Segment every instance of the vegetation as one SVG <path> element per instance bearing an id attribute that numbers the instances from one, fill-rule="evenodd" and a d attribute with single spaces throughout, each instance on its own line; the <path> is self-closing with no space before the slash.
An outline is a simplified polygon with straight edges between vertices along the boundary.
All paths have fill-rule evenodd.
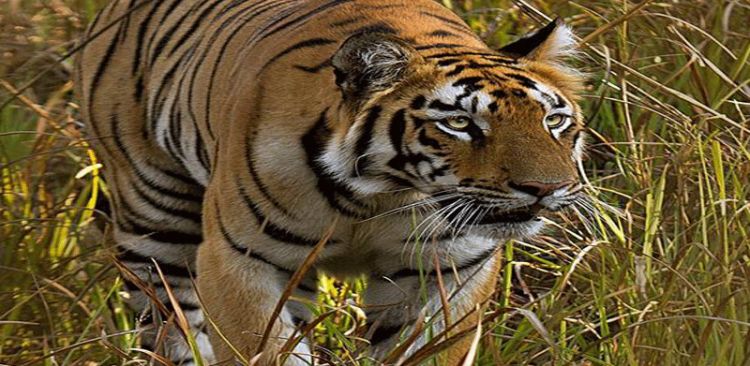
<path id="1" fill-rule="evenodd" d="M 502 280 L 478 330 L 476 365 L 750 365 L 750 38 L 750 3 L 743 0 L 597 0 L 573 2 L 558 0 L 443 0 L 491 44 L 498 45 L 544 21 L 546 15 L 560 14 L 582 38 L 581 58 L 575 62 L 590 75 L 583 103 L 593 139 L 585 168 L 599 199 L 619 209 L 619 215 L 601 205 L 589 211 L 552 217 L 552 229 L 534 242 L 507 242 Z M 111 258 L 112 248 L 107 239 L 108 217 L 96 209 L 107 193 L 96 159 L 81 128 L 70 78 L 72 60 L 67 57 L 77 36 L 106 0 L 0 0 L 0 316 L 0 364 L 25 365 L 133 364 L 150 356 L 138 347 L 133 314 L 123 304 L 122 283 Z M 321 315 L 314 332 L 320 355 L 338 364 L 366 365 L 356 327 L 360 322 L 357 292 L 364 282 L 340 283 L 324 278 L 317 313 Z M 406 364 L 428 363 L 445 339 L 436 338 L 420 359 L 409 359 Z"/>

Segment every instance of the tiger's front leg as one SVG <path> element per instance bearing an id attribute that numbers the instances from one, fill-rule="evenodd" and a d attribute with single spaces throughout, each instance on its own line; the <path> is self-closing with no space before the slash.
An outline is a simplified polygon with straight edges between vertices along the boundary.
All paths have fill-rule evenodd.
<path id="1" fill-rule="evenodd" d="M 208 197 L 206 203 L 205 242 L 200 248 L 198 254 L 198 289 L 207 318 L 219 328 L 209 327 L 209 335 L 218 362 L 230 362 L 242 359 L 231 349 L 236 349 L 245 360 L 249 361 L 257 356 L 264 332 L 292 272 L 285 265 L 277 263 L 277 259 L 262 250 L 265 240 L 257 228 L 244 228 L 243 234 L 258 232 L 258 236 L 233 234 L 231 227 L 237 218 L 230 218 L 229 213 Z M 300 322 L 309 321 L 310 315 L 303 304 L 293 303 L 289 300 L 274 323 L 257 365 L 279 365 L 292 366 L 312 364 L 312 353 L 306 340 L 301 341 L 287 355 L 279 355 L 280 350 L 290 337 L 297 336 L 295 329 Z M 315 278 L 306 278 L 295 290 L 294 297 L 314 298 Z M 285 358 L 285 363 L 278 363 L 279 358 Z"/>
<path id="2" fill-rule="evenodd" d="M 371 327 L 369 332 L 372 357 L 382 360 L 402 342 L 410 337 L 415 328 L 421 328 L 421 332 L 406 350 L 407 355 L 412 355 L 421 348 L 433 337 L 439 336 L 446 328 L 446 320 L 441 291 L 445 294 L 449 309 L 448 325 L 450 329 L 448 337 L 475 326 L 480 319 L 488 299 L 494 291 L 502 259 L 502 253 L 498 248 L 495 240 L 485 239 L 484 249 L 470 254 L 453 257 L 438 250 L 441 268 L 437 269 L 427 261 L 435 256 L 427 253 L 423 255 L 423 269 L 413 268 L 405 268 L 371 278 L 365 297 L 368 310 L 368 322 Z M 439 356 L 440 365 L 456 365 L 467 354 L 471 341 L 471 336 L 466 336 Z M 440 288 L 437 275 L 439 269 L 444 287 Z M 425 323 L 418 326 L 414 322 L 419 321 L 421 312 Z M 481 305 L 479 310 L 475 308 L 477 304 Z"/>

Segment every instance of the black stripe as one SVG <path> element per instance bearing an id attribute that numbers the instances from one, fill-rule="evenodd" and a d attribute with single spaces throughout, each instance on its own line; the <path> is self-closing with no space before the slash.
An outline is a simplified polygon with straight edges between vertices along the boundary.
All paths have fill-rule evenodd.
<path id="1" fill-rule="evenodd" d="M 125 18 L 120 20 L 120 24 L 119 27 L 118 32 L 122 33 L 119 39 L 119 43 L 122 44 L 126 39 L 129 32 L 127 31 L 130 29 L 131 17 L 134 10 L 133 5 L 136 0 L 129 0 L 129 1 L 126 7 L 126 12 Z"/>
<path id="2" fill-rule="evenodd" d="M 423 108 L 426 103 L 426 99 L 424 95 L 420 95 L 415 98 L 414 98 L 410 104 L 410 108 L 413 109 L 418 110 Z"/>
<path id="3" fill-rule="evenodd" d="M 149 193 L 145 192 L 138 184 L 133 184 L 132 187 L 137 195 L 152 207 L 157 210 L 182 219 L 190 221 L 199 226 L 201 222 L 201 213 L 199 212 L 167 206 L 166 204 L 162 203 L 151 197 Z"/>
<path id="4" fill-rule="evenodd" d="M 136 75 L 140 66 L 140 64 L 143 52 L 143 42 L 144 42 L 149 23 L 158 10 L 161 5 L 166 2 L 160 1 L 153 1 L 153 7 L 149 11 L 138 27 L 135 54 L 131 69 L 132 74 Z"/>
<path id="5" fill-rule="evenodd" d="M 437 43 L 435 44 L 423 45 L 415 47 L 416 50 L 421 51 L 435 49 L 441 49 L 462 48 L 471 48 L 473 47 L 469 47 L 464 44 L 444 43 Z"/>
<path id="6" fill-rule="evenodd" d="M 458 80 L 451 85 L 456 86 L 465 86 L 468 88 L 466 89 L 471 89 L 472 91 L 477 90 L 480 88 L 478 84 L 482 81 L 483 81 L 483 77 L 478 77 L 474 76 L 476 77 L 468 77 L 462 78 Z"/>
<path id="7" fill-rule="evenodd" d="M 276 25 L 279 24 L 288 18 L 295 14 L 295 12 L 305 5 L 298 3 L 297 6 L 292 5 L 288 7 L 280 9 L 274 16 L 274 22 L 265 22 L 265 25 L 262 27 L 257 27 L 254 30 L 253 35 L 246 40 L 246 42 L 240 47 L 243 49 L 250 46 L 252 44 L 258 42 L 261 36 L 262 36 Z"/>
<path id="8" fill-rule="evenodd" d="M 403 327 L 403 325 L 390 325 L 386 326 L 380 325 L 382 326 L 377 326 L 369 340 L 370 340 L 371 345 L 375 345 L 384 341 L 394 336 L 399 334 Z"/>
<path id="9" fill-rule="evenodd" d="M 148 121 L 147 132 L 155 131 L 155 128 L 157 121 L 162 109 L 169 98 L 168 94 L 161 98 L 165 90 L 180 90 L 174 84 L 175 76 L 178 70 L 183 71 L 185 70 L 180 70 L 185 64 L 188 59 L 193 56 L 191 52 L 184 52 L 170 67 L 163 75 L 165 75 L 157 82 L 159 86 L 154 96 L 155 102 L 153 107 L 152 118 Z M 179 101 L 177 97 L 174 102 L 175 104 Z M 181 74 L 184 78 L 185 73 Z M 178 98 L 180 93 L 177 93 Z"/>
<path id="10" fill-rule="evenodd" d="M 193 69 L 190 71 L 191 77 L 189 88 L 187 106 L 188 104 L 188 112 L 192 120 L 197 123 L 196 115 L 193 106 L 194 93 L 196 90 L 195 83 L 198 79 L 198 74 L 197 69 L 203 65 L 205 60 L 208 56 L 213 45 L 222 33 L 225 28 L 246 12 L 254 9 L 258 2 L 230 16 L 222 22 L 219 26 L 212 30 L 212 34 L 208 41 L 202 49 L 201 55 L 195 60 Z M 223 15 L 227 14 L 230 10 L 239 5 L 246 2 L 243 0 L 235 0 L 212 19 L 212 23 L 218 21 Z M 211 128 L 211 124 L 206 122 L 206 128 L 210 138 L 215 139 Z M 209 122 L 208 107 L 204 116 L 204 121 Z M 195 43 L 199 46 L 205 37 L 201 37 L 201 40 Z"/>
<path id="11" fill-rule="evenodd" d="M 332 65 L 331 61 L 332 60 L 328 59 L 318 64 L 313 66 L 295 65 L 293 66 L 296 68 L 300 70 L 304 71 L 308 73 L 317 73 L 324 68 Z"/>
<path id="12" fill-rule="evenodd" d="M 354 155 L 357 160 L 357 164 L 353 169 L 352 176 L 358 176 L 360 172 L 364 172 L 366 170 L 368 163 L 368 157 L 363 155 L 367 152 L 371 143 L 375 122 L 379 119 L 382 108 L 379 106 L 373 106 L 369 111 L 361 128 L 359 137 L 355 144 Z"/>
<path id="13" fill-rule="evenodd" d="M 183 200 L 200 203 L 203 199 L 203 193 L 183 192 L 177 192 L 172 189 L 158 185 L 154 180 L 148 177 L 135 165 L 131 163 L 130 167 L 136 178 L 151 190 L 157 191 L 160 195 L 164 195 L 177 200 Z M 123 141 L 117 126 L 121 125 L 117 113 L 110 114 L 110 127 L 115 144 L 119 150 L 123 153 L 128 161 L 136 161 L 130 153 Z M 166 169 L 160 169 L 152 166 L 152 168 L 159 172 L 188 186 L 193 186 L 197 184 Z M 115 110 L 119 109 L 119 105 L 115 105 Z M 147 160 L 146 164 L 151 165 Z"/>
<path id="14" fill-rule="evenodd" d="M 89 39 L 101 19 L 106 8 L 104 8 L 96 13 L 94 18 L 86 30 L 83 38 L 85 39 Z M 111 2 L 108 6 L 114 6 L 115 2 Z"/>
<path id="15" fill-rule="evenodd" d="M 566 106 L 566 104 L 564 101 L 564 100 L 559 94 L 555 93 L 554 94 L 556 100 L 555 104 L 552 106 L 555 108 L 562 108 Z"/>
<path id="16" fill-rule="evenodd" d="M 117 223 L 127 225 L 127 227 L 120 225 L 120 228 L 125 232 L 135 235 L 142 236 L 161 243 L 173 244 L 196 245 L 201 244 L 203 240 L 202 235 L 198 234 L 184 233 L 186 232 L 165 229 L 164 227 L 158 228 L 149 227 L 142 224 L 144 221 L 150 225 L 159 225 L 159 223 L 137 212 L 124 200 L 119 200 L 118 212 L 129 217 L 122 217 L 117 214 Z"/>
<path id="17" fill-rule="evenodd" d="M 299 25 L 304 23 L 305 21 L 319 13 L 327 10 L 334 7 L 353 1 L 354 0 L 333 0 L 318 7 L 309 12 L 299 16 L 280 25 L 274 28 L 260 37 L 259 41 L 267 38 L 278 32 L 295 25 Z"/>
<path id="18" fill-rule="evenodd" d="M 220 48 L 218 56 L 215 59 L 211 68 L 211 74 L 209 78 L 209 83 L 206 91 L 205 112 L 206 120 L 210 123 L 206 123 L 207 131 L 213 141 L 215 138 L 210 122 L 211 104 L 211 98 L 213 95 L 213 88 L 215 79 L 219 64 L 222 61 L 230 43 L 243 27 L 262 14 L 274 8 L 284 4 L 282 1 L 273 1 L 265 6 L 256 8 L 252 7 L 244 10 L 245 11 L 253 10 L 254 12 L 240 23 L 228 36 Z M 210 47 L 206 47 L 207 51 Z"/>
<path id="19" fill-rule="evenodd" d="M 88 105 L 90 109 L 94 104 L 94 96 L 97 94 L 96 91 L 107 67 L 111 61 L 116 49 L 120 35 L 118 31 L 113 39 L 110 43 L 105 52 L 105 54 L 101 61 L 98 65 L 95 73 L 92 79 L 91 85 L 89 89 L 90 94 L 88 100 Z"/>
<path id="20" fill-rule="evenodd" d="M 505 75 L 520 82 L 522 86 L 535 90 L 537 89 L 536 82 L 527 77 L 526 76 L 514 73 L 510 73 Z"/>
<path id="21" fill-rule="evenodd" d="M 514 70 L 518 70 L 518 68 L 509 66 L 504 64 L 496 63 L 493 62 L 488 64 L 478 63 L 473 61 L 469 61 L 467 67 L 471 70 L 495 69 L 500 67 L 513 69 Z M 508 80 L 504 78 L 493 74 L 495 80 L 504 81 Z"/>
<path id="22" fill-rule="evenodd" d="M 460 266 L 456 267 L 456 271 L 460 272 L 480 264 L 488 259 L 497 249 L 493 247 L 483 252 Z M 405 277 L 420 276 L 420 269 L 405 268 L 385 276 L 392 280 L 396 280 Z M 450 274 L 454 271 L 452 266 L 448 266 L 440 269 L 440 273 L 444 275 Z M 435 269 L 422 269 L 422 274 L 431 276 L 436 273 Z"/>
<path id="23" fill-rule="evenodd" d="M 459 106 L 455 105 L 447 104 L 439 100 L 433 100 L 428 106 L 428 108 L 435 109 L 443 111 L 452 111 L 461 110 L 463 109 Z"/>
<path id="24" fill-rule="evenodd" d="M 422 162 L 432 163 L 432 159 L 420 152 L 416 153 L 409 152 L 409 153 L 397 155 L 388 161 L 388 166 L 396 170 L 413 178 L 419 179 L 419 177 L 405 170 L 407 164 L 411 164 L 417 171 L 416 167 Z"/>
<path id="25" fill-rule="evenodd" d="M 494 57 L 503 58 L 496 54 L 486 52 L 468 51 L 463 52 L 448 52 L 429 55 L 424 58 L 431 59 L 440 59 L 448 57 L 453 58 L 461 56 L 473 56 Z"/>
<path id="26" fill-rule="evenodd" d="M 350 32 L 350 36 L 358 35 L 363 34 L 377 33 L 392 34 L 398 34 L 397 30 L 388 24 L 384 22 L 379 22 L 374 24 L 369 25 L 358 28 Z"/>
<path id="27" fill-rule="evenodd" d="M 258 73 L 262 73 L 267 67 L 282 57 L 294 51 L 304 48 L 308 48 L 321 46 L 336 43 L 336 41 L 331 39 L 323 38 L 314 38 L 299 42 L 287 48 L 283 51 L 277 54 L 266 62 Z"/>
<path id="28" fill-rule="evenodd" d="M 184 158 L 184 153 L 182 149 L 181 137 L 182 133 L 182 118 L 181 111 L 177 111 L 177 106 L 179 102 L 179 99 L 176 99 L 172 105 L 170 115 L 174 117 L 174 120 L 170 119 L 168 128 L 169 132 L 169 139 L 174 147 L 173 157 L 175 157 L 174 161 L 175 160 L 181 162 L 180 158 Z"/>
<path id="29" fill-rule="evenodd" d="M 389 134 L 392 146 L 400 155 L 402 151 L 403 137 L 406 129 L 406 121 L 405 117 L 406 111 L 405 109 L 400 109 L 393 115 L 389 129 Z"/>
<path id="30" fill-rule="evenodd" d="M 487 61 L 490 61 L 499 64 L 505 65 L 507 66 L 505 67 L 510 67 L 506 65 L 517 65 L 519 63 L 516 59 L 497 54 L 486 54 L 482 55 L 477 55 L 479 56 L 483 59 Z"/>
<path id="31" fill-rule="evenodd" d="M 140 287 L 135 283 L 123 276 L 121 276 L 125 289 L 130 292 L 142 292 Z M 201 309 L 199 304 L 193 304 L 182 301 L 178 299 L 177 303 L 183 311 L 196 311 Z M 174 306 L 167 296 L 162 296 L 161 300 L 167 310 L 167 316 L 175 311 Z M 142 279 L 146 284 L 156 289 L 165 288 L 164 284 L 160 282 L 159 283 L 155 283 L 146 279 Z M 141 320 L 140 324 L 145 325 L 152 324 L 153 320 L 150 313 L 145 318 Z M 144 342 L 143 347 L 149 347 L 149 345 L 145 343 L 148 340 L 148 336 L 141 341 Z M 173 289 L 176 286 L 170 285 Z M 149 297 L 148 301 L 152 301 Z"/>
<path id="32" fill-rule="evenodd" d="M 201 166 L 206 172 L 210 172 L 211 170 L 206 148 L 202 139 L 201 140 L 200 132 L 194 121 L 194 155 L 198 160 L 198 162 Z"/>
<path id="33" fill-rule="evenodd" d="M 140 103 L 142 101 L 142 97 L 145 90 L 144 81 L 144 76 L 139 74 L 136 78 L 134 97 L 135 100 Z"/>
<path id="34" fill-rule="evenodd" d="M 316 246 L 319 240 L 312 240 L 291 232 L 286 229 L 279 226 L 270 221 L 261 211 L 255 202 L 253 201 L 239 181 L 236 184 L 246 206 L 251 212 L 255 218 L 259 228 L 262 228 L 262 233 L 271 238 L 277 241 L 289 244 L 304 246 Z"/>
<path id="35" fill-rule="evenodd" d="M 450 66 L 454 64 L 459 63 L 465 61 L 465 60 L 458 58 L 451 58 L 447 59 L 444 59 L 437 62 L 437 65 L 441 67 L 445 67 Z"/>
<path id="36" fill-rule="evenodd" d="M 447 17 L 432 13 L 423 11 L 422 10 L 421 14 L 427 16 L 443 21 L 447 26 L 455 31 L 462 33 L 467 36 L 479 40 L 479 37 L 471 30 L 467 24 L 460 20 L 451 19 Z"/>
<path id="37" fill-rule="evenodd" d="M 161 168 L 155 167 L 152 163 L 148 162 L 151 167 L 164 175 L 184 185 L 192 187 L 201 187 L 195 180 L 190 177 L 185 176 L 177 172 L 172 171 L 166 168 Z M 174 197 L 180 197 L 184 196 L 187 198 L 180 198 L 182 199 L 189 200 L 197 202 L 202 202 L 203 194 L 201 189 L 200 193 L 182 193 L 174 192 Z"/>
<path id="38" fill-rule="evenodd" d="M 234 0 L 230 2 L 212 19 L 212 22 L 215 21 L 226 14 L 233 9 L 238 6 L 247 3 L 247 0 Z"/>
<path id="39" fill-rule="evenodd" d="M 273 207 L 285 215 L 291 217 L 295 217 L 273 197 L 269 191 L 268 188 L 262 180 L 255 167 L 255 162 L 252 153 L 252 141 L 248 141 L 245 150 L 245 159 L 248 172 L 253 182 L 266 201 L 270 203 Z"/>
<path id="40" fill-rule="evenodd" d="M 158 57 L 175 34 L 179 28 L 186 19 L 199 7 L 200 3 L 196 3 L 190 8 L 177 20 L 178 21 L 174 24 L 164 32 L 162 37 L 158 40 L 155 47 L 151 51 L 149 65 L 153 65 Z M 158 29 L 155 33 L 158 33 Z M 168 17 L 169 13 L 166 14 Z"/>
<path id="41" fill-rule="evenodd" d="M 428 36 L 438 37 L 455 38 L 459 37 L 459 36 L 455 34 L 445 30 L 436 30 L 429 33 Z"/>
<path id="42" fill-rule="evenodd" d="M 488 105 L 488 109 L 489 109 L 491 113 L 495 113 L 499 110 L 499 106 L 497 101 L 493 101 Z"/>
<path id="43" fill-rule="evenodd" d="M 353 192 L 346 186 L 337 181 L 325 168 L 319 160 L 324 151 L 327 142 L 330 140 L 331 132 L 328 128 L 326 115 L 328 107 L 321 112 L 319 117 L 315 124 L 301 137 L 301 142 L 306 154 L 307 162 L 308 166 L 317 178 L 316 188 L 321 195 L 325 197 L 331 207 L 346 216 L 363 218 L 363 215 L 341 205 L 338 201 L 338 197 L 342 197 L 355 206 L 361 209 L 367 209 L 367 205 L 357 200 Z"/>
<path id="44" fill-rule="evenodd" d="M 224 0 L 218 0 L 206 8 L 199 14 L 188 29 L 180 38 L 174 45 L 168 54 L 171 57 L 181 45 L 185 43 L 195 32 L 202 22 L 204 18 L 208 16 L 209 12 L 210 12 Z"/>
<path id="45" fill-rule="evenodd" d="M 358 15 L 344 20 L 334 22 L 329 25 L 332 27 L 341 27 L 358 22 L 365 19 L 366 17 L 362 15 Z"/>
<path id="46" fill-rule="evenodd" d="M 524 90 L 520 89 L 511 89 L 511 93 L 515 96 L 521 98 L 526 97 L 527 95 L 527 94 Z"/>
<path id="47" fill-rule="evenodd" d="M 201 310 L 200 304 L 194 304 L 188 303 L 178 300 L 177 302 L 183 311 L 194 311 Z M 172 360 L 173 362 L 177 362 L 178 365 L 183 362 L 193 360 L 192 356 L 187 356 L 183 359 L 179 360 Z M 174 312 L 174 305 L 170 302 L 166 302 L 165 306 L 170 312 Z"/>
<path id="48" fill-rule="evenodd" d="M 296 316 L 292 316 L 292 321 L 295 326 L 305 325 L 306 323 L 306 322 L 303 318 Z"/>
<path id="49" fill-rule="evenodd" d="M 463 109 L 462 104 L 463 99 L 470 96 L 474 92 L 483 88 L 480 83 L 485 80 L 481 77 L 466 77 L 456 81 L 452 85 L 457 87 L 462 86 L 464 87 L 463 93 L 456 97 L 454 104 L 462 109 Z"/>
<path id="50" fill-rule="evenodd" d="M 121 223 L 127 225 L 127 227 L 119 226 L 123 231 L 134 235 L 141 236 L 160 243 L 176 245 L 200 245 L 203 240 L 202 236 L 197 234 L 192 234 L 175 231 L 167 231 L 163 229 L 155 229 L 149 228 L 138 223 L 131 219 L 125 218 L 121 218 L 125 220 Z"/>
<path id="51" fill-rule="evenodd" d="M 503 99 L 508 97 L 508 95 L 506 91 L 502 90 L 495 90 L 490 92 L 490 94 L 494 97 L 498 99 Z"/>
<path id="52" fill-rule="evenodd" d="M 219 212 L 218 203 L 216 206 L 216 219 L 219 225 L 219 228 L 224 240 L 235 250 L 242 254 L 242 255 L 253 259 L 269 265 L 273 267 L 278 271 L 290 274 L 294 272 L 273 263 L 264 257 L 253 251 L 248 248 L 241 246 L 236 240 L 232 238 L 230 234 L 224 225 Z"/>
<path id="53" fill-rule="evenodd" d="M 478 105 L 479 99 L 478 101 L 478 96 L 474 96 L 472 99 L 471 104 L 471 111 L 474 115 L 475 114 L 478 112 Z"/>
<path id="54" fill-rule="evenodd" d="M 176 158 L 177 156 L 176 152 L 171 142 L 168 134 L 165 134 L 161 143 L 164 144 L 168 154 L 171 156 Z"/>
<path id="55" fill-rule="evenodd" d="M 170 121 L 170 130 L 173 130 L 171 125 L 176 125 L 174 129 L 178 138 L 174 143 L 180 158 L 174 160 L 179 164 L 183 171 L 188 172 L 189 176 L 190 169 L 186 165 L 184 161 L 186 158 L 186 152 L 183 148 L 182 133 L 183 123 L 187 123 L 183 117 L 184 108 L 180 108 L 179 111 L 174 111 L 171 114 L 175 117 L 175 121 Z M 180 78 L 177 89 L 180 90 L 185 90 L 185 82 L 189 73 L 184 67 Z M 191 119 L 191 123 L 195 137 L 196 146 L 198 145 L 199 135 L 199 131 L 195 120 Z M 194 55 L 197 44 L 195 42 L 187 52 L 188 56 L 188 64 L 193 60 L 192 57 Z M 182 93 L 178 93 L 172 108 L 174 110 L 181 104 L 181 99 Z M 188 133 L 185 140 L 188 145 L 189 145 L 190 132 Z M 193 147 L 197 155 L 193 155 L 198 159 L 197 151 L 198 151 L 197 147 Z"/>
<path id="56" fill-rule="evenodd" d="M 170 4 L 170 5 L 162 15 L 162 16 L 159 21 L 158 25 L 164 24 L 167 18 L 174 13 L 175 9 L 182 3 L 183 3 L 183 0 L 175 0 L 174 2 Z"/>
<path id="57" fill-rule="evenodd" d="M 316 291 L 318 290 L 307 285 L 302 282 L 300 282 L 297 286 L 297 288 L 303 291 L 314 293 L 318 292 Z"/>
<path id="58" fill-rule="evenodd" d="M 428 136 L 427 137 L 426 129 L 421 129 L 418 136 L 418 140 L 422 145 L 431 147 L 436 150 L 441 150 L 442 146 L 439 142 L 439 141 Z"/>
<path id="59" fill-rule="evenodd" d="M 446 174 L 450 169 L 450 165 L 446 164 L 433 169 L 431 173 L 427 177 L 431 180 L 435 182 L 437 177 L 445 176 Z"/>
<path id="60" fill-rule="evenodd" d="M 466 65 L 457 65 L 455 68 L 445 75 L 448 77 L 451 77 L 460 74 L 466 67 Z"/>
<path id="61" fill-rule="evenodd" d="M 468 31 L 471 31 L 468 27 L 464 22 L 448 18 L 448 17 L 443 16 L 424 11 L 421 11 L 420 14 L 440 20 L 444 22 Z"/>
<path id="62" fill-rule="evenodd" d="M 127 248 L 121 247 L 123 250 L 115 256 L 120 260 L 123 261 L 146 264 L 153 266 L 152 258 L 156 260 L 161 271 L 166 275 L 178 277 L 189 278 L 194 274 L 187 267 L 166 263 L 153 256 L 145 256 Z"/>

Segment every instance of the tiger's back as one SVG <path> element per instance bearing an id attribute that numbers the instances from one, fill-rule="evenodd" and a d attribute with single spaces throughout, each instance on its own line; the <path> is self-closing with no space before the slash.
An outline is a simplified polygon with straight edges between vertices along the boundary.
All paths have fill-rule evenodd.
<path id="1" fill-rule="evenodd" d="M 452 12 L 432 2 L 395 1 L 390 4 L 374 1 L 205 1 L 192 4 L 180 1 L 144 2 L 132 1 L 113 1 L 89 29 L 88 36 L 104 31 L 88 45 L 82 55 L 79 89 L 81 98 L 87 102 L 87 119 L 91 121 L 93 134 L 104 136 L 119 135 L 126 138 L 134 151 L 162 152 L 175 160 L 202 186 L 208 183 L 217 136 L 231 133 L 236 124 L 253 127 L 263 122 L 249 117 L 235 123 L 230 116 L 241 108 L 278 112 L 277 121 L 299 131 L 299 116 L 309 117 L 311 111 L 301 102 L 313 99 L 321 105 L 330 105 L 340 98 L 330 74 L 330 57 L 342 41 L 353 34 L 372 32 L 393 33 L 425 46 L 420 48 L 440 53 L 444 46 L 457 46 L 490 51 Z M 119 124 L 121 131 L 104 122 L 113 115 L 93 116 L 96 112 L 106 110 L 134 121 Z"/>
<path id="2" fill-rule="evenodd" d="M 196 2 L 119 0 L 104 8 L 87 33 L 93 39 L 80 54 L 76 84 L 85 122 L 103 160 L 114 209 L 115 237 L 122 261 L 166 299 L 163 285 L 154 275 L 151 258 L 157 259 L 197 335 L 204 356 L 211 354 L 201 308 L 190 281 L 199 246 L 198 281 L 205 304 L 244 354 L 253 355 L 259 340 L 247 331 L 263 329 L 285 282 L 335 221 L 330 241 L 315 263 L 318 269 L 341 275 L 369 273 L 373 278 L 366 296 L 372 303 L 404 303 L 408 305 L 367 314 L 378 321 L 371 339 L 377 354 L 398 340 L 398 331 L 418 317 L 417 299 L 401 294 L 404 289 L 419 288 L 420 272 L 436 270 L 461 274 L 454 283 L 470 282 L 451 311 L 462 315 L 491 292 L 499 259 L 493 257 L 499 238 L 529 235 L 541 226 L 535 220 L 539 205 L 557 209 L 565 204 L 551 199 L 578 194 L 576 167 L 582 145 L 580 110 L 575 103 L 576 77 L 556 62 L 563 33 L 553 24 L 501 54 L 489 49 L 456 15 L 432 1 L 319 0 L 303 1 L 286 0 L 254 1 L 210 0 Z M 273 329 L 278 338 L 291 335 L 289 326 L 310 320 L 306 307 L 289 303 Z M 569 118 L 565 127 L 512 127 L 519 116 L 545 119 L 560 110 Z M 470 131 L 448 127 L 441 121 L 471 115 L 479 127 Z M 133 281 L 126 281 L 135 309 L 146 309 L 149 303 Z M 193 359 L 190 350 L 176 341 L 165 354 L 177 361 Z M 315 278 L 311 274 L 296 289 L 298 296 L 314 298 Z M 517 147 L 508 140 L 533 144 L 541 133 L 550 133 L 557 144 Z M 491 133 L 494 115 L 505 112 L 508 127 Z M 237 322 L 242 309 L 250 309 L 258 318 Z M 409 205 L 427 210 L 415 216 L 400 209 Z M 429 237 L 437 244 L 427 252 L 418 243 Z M 494 202 L 483 214 L 477 202 Z M 231 352 L 214 342 L 221 358 Z M 304 341 L 294 351 L 310 353 Z M 424 306 L 436 311 L 441 303 L 433 301 Z M 520 203 L 496 203 L 511 196 Z M 438 256 L 440 268 L 433 268 L 433 256 Z M 461 352 L 446 357 L 456 361 Z"/>

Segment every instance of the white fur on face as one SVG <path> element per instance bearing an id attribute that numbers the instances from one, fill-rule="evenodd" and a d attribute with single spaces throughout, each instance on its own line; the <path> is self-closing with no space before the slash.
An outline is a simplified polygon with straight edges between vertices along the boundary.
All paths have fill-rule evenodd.
<path id="1" fill-rule="evenodd" d="M 572 158 L 574 162 L 579 163 L 582 161 L 583 156 L 585 149 L 587 136 L 584 132 L 580 132 L 574 144 Z"/>

